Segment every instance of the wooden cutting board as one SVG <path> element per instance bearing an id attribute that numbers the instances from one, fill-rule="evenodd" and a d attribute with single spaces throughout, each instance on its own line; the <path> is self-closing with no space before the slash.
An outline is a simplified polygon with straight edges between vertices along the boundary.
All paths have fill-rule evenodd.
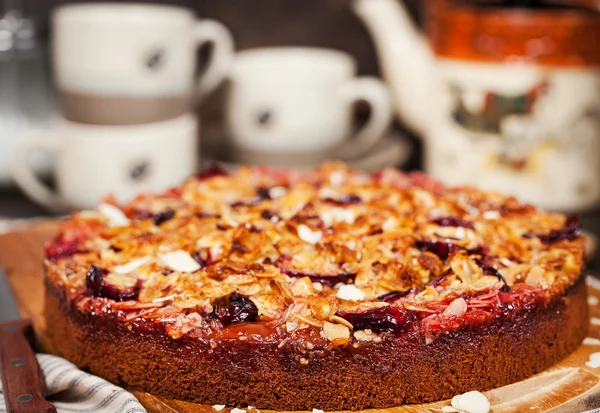
<path id="1" fill-rule="evenodd" d="M 600 368 L 593 369 L 585 365 L 591 353 L 600 352 L 600 340 L 596 344 L 582 345 L 577 351 L 552 368 L 527 380 L 487 392 L 485 393 L 492 404 L 492 413 L 539 413 L 543 412 L 562 413 L 584 412 L 600 406 Z M 50 221 L 35 224 L 19 232 L 14 232 L 0 236 L 0 265 L 5 269 L 22 315 L 33 320 L 39 347 L 46 352 L 52 352 L 45 334 L 46 329 L 43 311 L 43 274 L 41 264 L 43 253 L 42 245 L 56 231 L 56 222 Z M 166 399 L 143 392 L 132 391 L 150 413 L 166 412 L 175 413 L 215 413 L 211 406 L 188 403 Z M 589 337 L 595 339 L 600 339 L 600 280 L 589 277 L 588 284 L 590 297 L 592 320 Z M 392 413 L 441 412 L 441 407 L 449 405 L 449 401 L 422 405 L 410 405 L 370 411 L 370 413 Z"/>

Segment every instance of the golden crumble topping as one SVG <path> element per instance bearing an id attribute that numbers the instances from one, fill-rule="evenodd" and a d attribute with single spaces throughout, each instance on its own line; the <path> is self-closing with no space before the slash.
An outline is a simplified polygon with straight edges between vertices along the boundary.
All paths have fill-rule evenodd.
<path id="1" fill-rule="evenodd" d="M 583 246 L 577 220 L 558 213 L 546 213 L 507 197 L 470 188 L 446 188 L 421 173 L 406 174 L 390 168 L 371 174 L 350 169 L 342 163 L 327 163 L 312 172 L 302 173 L 265 168 L 242 168 L 230 175 L 213 168 L 189 179 L 179 187 L 157 195 L 141 195 L 122 207 L 109 199 L 96 210 L 76 213 L 61 225 L 60 233 L 46 247 L 48 279 L 80 310 L 117 318 L 118 322 L 162 326 L 174 340 L 181 337 L 254 339 L 277 336 L 283 343 L 296 335 L 315 334 L 331 346 L 381 340 L 381 334 L 424 331 L 427 341 L 469 323 L 479 324 L 545 303 L 563 294 L 583 270 Z"/>

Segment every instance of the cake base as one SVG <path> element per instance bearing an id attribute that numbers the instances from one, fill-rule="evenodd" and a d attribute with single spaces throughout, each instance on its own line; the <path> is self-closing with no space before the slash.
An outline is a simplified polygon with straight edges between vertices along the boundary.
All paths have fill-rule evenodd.
<path id="1" fill-rule="evenodd" d="M 80 367 L 115 383 L 165 397 L 206 404 L 225 404 L 229 406 L 251 406 L 279 410 L 309 410 L 313 408 L 328 410 L 383 408 L 409 403 L 421 403 L 445 399 L 470 390 L 484 391 L 518 381 L 548 368 L 575 350 L 587 334 L 588 313 L 586 288 L 583 275 L 563 298 L 550 307 L 521 314 L 510 320 L 498 320 L 484 328 L 466 328 L 443 335 L 429 345 L 421 335 L 409 334 L 386 338 L 380 343 L 369 343 L 358 348 L 348 347 L 325 352 L 300 354 L 295 348 L 278 348 L 277 342 L 259 344 L 235 339 L 221 340 L 214 349 L 207 342 L 186 338 L 174 341 L 165 335 L 135 332 L 110 320 L 83 314 L 72 308 L 53 285 L 47 283 L 45 310 L 49 338 L 60 354 Z M 300 356 L 310 361 L 305 366 L 299 363 Z"/>

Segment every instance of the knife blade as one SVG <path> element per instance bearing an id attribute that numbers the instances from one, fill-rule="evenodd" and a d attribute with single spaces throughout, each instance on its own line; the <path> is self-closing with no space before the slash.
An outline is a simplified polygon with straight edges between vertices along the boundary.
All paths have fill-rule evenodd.
<path id="1" fill-rule="evenodd" d="M 12 294 L 10 285 L 2 268 L 0 268 L 0 373 L 6 406 L 8 413 L 57 413 L 56 408 L 44 398 L 45 392 L 45 383 L 39 366 L 29 340 L 33 335 L 31 320 L 21 319 L 16 302 Z"/>

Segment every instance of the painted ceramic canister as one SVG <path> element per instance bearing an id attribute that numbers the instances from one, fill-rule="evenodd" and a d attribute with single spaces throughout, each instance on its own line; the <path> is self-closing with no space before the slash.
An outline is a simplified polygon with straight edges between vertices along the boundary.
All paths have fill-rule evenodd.
<path id="1" fill-rule="evenodd" d="M 386 19 L 396 28 L 397 38 L 404 41 L 404 46 L 395 45 L 396 50 L 403 49 L 390 59 L 391 48 L 387 48 L 374 28 L 370 26 L 383 59 L 384 73 L 395 88 L 399 115 L 426 137 L 426 168 L 434 176 L 451 185 L 470 185 L 512 194 L 524 201 L 554 210 L 573 211 L 586 209 L 600 204 L 600 12 L 580 7 L 530 1 L 533 7 L 515 7 L 507 2 L 429 1 L 427 11 L 427 40 L 421 41 L 400 3 L 393 0 L 394 17 Z M 369 24 L 372 14 L 361 14 Z M 373 0 L 377 3 L 391 5 L 387 0 Z"/>

